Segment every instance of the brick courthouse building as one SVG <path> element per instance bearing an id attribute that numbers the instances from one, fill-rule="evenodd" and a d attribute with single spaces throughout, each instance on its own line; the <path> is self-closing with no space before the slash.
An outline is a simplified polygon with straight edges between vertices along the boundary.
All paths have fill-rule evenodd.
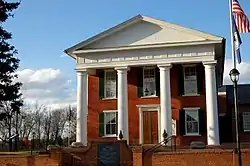
<path id="1" fill-rule="evenodd" d="M 70 48 L 66 49 L 65 52 L 76 60 L 77 82 L 77 129 L 76 142 L 82 142 L 85 146 L 88 141 L 96 139 L 119 139 L 117 135 L 121 132 L 129 144 L 154 144 L 163 140 L 162 134 L 165 129 L 169 135 L 176 135 L 177 143 L 181 145 L 189 145 L 191 141 L 202 141 L 209 145 L 217 145 L 226 140 L 227 135 L 233 137 L 228 132 L 220 132 L 231 127 L 224 125 L 219 125 L 220 117 L 227 117 L 227 107 L 220 104 L 227 103 L 226 93 L 218 93 L 218 87 L 222 86 L 224 68 L 225 46 L 225 39 L 221 37 L 216 36 L 144 16 L 138 15 L 128 20 Z M 220 138 L 220 133 L 224 134 Z M 227 121 L 225 118 L 221 121 Z"/>

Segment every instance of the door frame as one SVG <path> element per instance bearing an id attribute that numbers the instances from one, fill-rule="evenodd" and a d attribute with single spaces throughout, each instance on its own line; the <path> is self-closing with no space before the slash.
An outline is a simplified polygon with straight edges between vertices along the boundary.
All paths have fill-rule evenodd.
<path id="1" fill-rule="evenodd" d="M 158 143 L 160 139 L 161 134 L 160 136 L 160 104 L 150 104 L 148 105 L 137 105 L 137 106 L 139 110 L 139 144 L 144 144 L 143 129 L 143 112 L 146 111 L 157 111 L 158 115 Z"/>

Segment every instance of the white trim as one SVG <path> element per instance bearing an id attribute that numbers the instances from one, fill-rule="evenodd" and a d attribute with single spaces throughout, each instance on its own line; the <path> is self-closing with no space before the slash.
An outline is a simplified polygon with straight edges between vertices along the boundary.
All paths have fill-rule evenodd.
<path id="1" fill-rule="evenodd" d="M 117 110 L 103 110 L 102 112 L 106 113 L 107 112 L 117 112 Z"/>
<path id="2" fill-rule="evenodd" d="M 196 109 L 199 110 L 201 108 L 199 107 L 186 107 L 182 109 L 185 110 L 192 110 Z"/>
<path id="3" fill-rule="evenodd" d="M 145 105 L 136 105 L 136 107 L 141 108 L 150 108 L 159 107 L 160 109 L 160 104 L 149 104 Z"/>
<path id="4" fill-rule="evenodd" d="M 193 94 L 189 93 L 191 94 L 187 94 L 181 95 L 185 97 L 186 95 L 186 97 L 189 96 L 200 96 L 200 94 L 194 94 L 196 93 Z"/>
<path id="5" fill-rule="evenodd" d="M 139 110 L 139 144 L 144 144 L 143 129 L 143 112 L 146 111 L 157 111 L 158 113 L 158 142 L 160 142 L 161 138 L 161 124 L 160 126 L 161 115 L 160 104 L 150 104 L 146 105 L 137 105 L 137 106 Z M 175 132 L 171 134 L 173 135 L 177 135 L 176 120 L 174 119 L 172 119 L 171 123 L 173 126 L 173 120 L 174 122 L 175 128 Z"/>
<path id="6" fill-rule="evenodd" d="M 191 107 L 187 108 L 183 108 L 184 111 L 185 109 L 185 132 L 184 136 L 200 136 L 199 131 L 200 133 L 200 129 L 199 114 L 199 109 L 201 108 L 197 107 Z M 198 119 L 198 132 L 196 133 L 187 133 L 187 127 L 186 122 L 187 124 L 186 119 L 186 111 L 197 111 Z"/>
<path id="7" fill-rule="evenodd" d="M 96 53 L 108 52 L 119 51 L 137 50 L 144 49 L 151 49 L 162 48 L 169 47 L 186 46 L 191 46 L 202 45 L 215 44 L 219 44 L 222 42 L 220 41 L 190 41 L 188 42 L 184 42 L 172 43 L 154 44 L 145 45 L 129 46 L 116 47 L 112 48 L 107 48 L 91 49 L 79 50 L 73 51 L 73 54 L 76 54 L 78 56 L 79 54 Z"/>
<path id="8" fill-rule="evenodd" d="M 218 92 L 218 95 L 226 95 L 226 92 Z"/>
<path id="9" fill-rule="evenodd" d="M 144 144 L 143 125 L 143 112 L 146 111 L 157 111 L 158 115 L 158 143 L 160 139 L 161 134 L 160 136 L 160 105 L 158 104 L 153 104 L 151 105 L 137 105 L 137 106 L 139 109 L 139 138 L 140 136 L 139 140 L 139 144 Z"/>
<path id="10" fill-rule="evenodd" d="M 152 95 L 150 96 L 143 96 L 139 97 L 143 99 L 144 98 L 156 98 L 160 97 L 156 95 Z"/>
<path id="11" fill-rule="evenodd" d="M 79 70 L 94 69 L 113 68 L 122 66 L 126 65 L 131 67 L 136 66 L 155 65 L 159 65 L 167 63 L 171 64 L 180 63 L 199 63 L 203 61 L 210 60 L 214 59 L 214 53 L 211 53 L 211 55 L 207 55 L 187 56 L 182 56 L 170 57 L 167 55 L 166 59 L 164 56 L 166 55 L 161 56 L 161 57 L 144 59 L 138 59 L 136 56 L 136 60 L 126 60 L 112 61 L 112 58 L 108 58 L 107 61 L 103 62 L 83 63 L 78 63 L 76 66 L 76 70 Z"/>

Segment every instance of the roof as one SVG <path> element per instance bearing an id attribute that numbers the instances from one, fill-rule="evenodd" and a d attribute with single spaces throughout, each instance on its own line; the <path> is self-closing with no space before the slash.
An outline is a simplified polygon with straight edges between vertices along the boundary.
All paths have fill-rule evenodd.
<path id="1" fill-rule="evenodd" d="M 113 34 L 114 33 L 122 30 L 141 21 L 143 21 L 162 26 L 170 28 L 183 32 L 194 35 L 204 38 L 204 40 L 209 41 L 221 41 L 225 38 L 206 33 L 196 30 L 188 28 L 186 28 L 182 26 L 170 23 L 156 19 L 150 17 L 139 15 L 136 16 L 128 20 L 109 29 L 94 36 L 75 45 L 65 50 L 64 52 L 73 57 L 75 57 L 72 55 L 73 51 L 77 50 L 97 41 Z"/>
<path id="2" fill-rule="evenodd" d="M 238 98 L 239 104 L 250 104 L 250 84 L 239 84 L 238 87 Z M 226 92 L 227 96 L 228 103 L 230 104 L 234 104 L 234 90 L 233 85 L 225 85 L 218 89 L 219 92 Z"/>

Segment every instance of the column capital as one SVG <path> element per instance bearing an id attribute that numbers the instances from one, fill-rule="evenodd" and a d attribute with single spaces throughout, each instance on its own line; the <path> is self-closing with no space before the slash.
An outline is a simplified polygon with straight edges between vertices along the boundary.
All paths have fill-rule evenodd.
<path id="1" fill-rule="evenodd" d="M 214 61 L 204 61 L 202 62 L 205 67 L 211 67 L 211 68 L 215 67 L 216 63 L 217 65 L 217 60 L 212 60 Z"/>
<path id="2" fill-rule="evenodd" d="M 81 75 L 88 74 L 89 70 L 88 72 L 88 69 L 83 68 L 85 69 L 76 69 L 77 74 Z"/>
<path id="3" fill-rule="evenodd" d="M 131 69 L 127 66 L 119 66 L 114 68 L 116 69 L 114 70 L 122 70 L 129 71 Z"/>
<path id="4" fill-rule="evenodd" d="M 172 65 L 171 63 L 163 63 L 165 64 L 160 64 L 156 65 L 159 66 L 157 67 L 161 69 L 159 70 L 164 70 L 169 69 L 173 66 Z"/>

